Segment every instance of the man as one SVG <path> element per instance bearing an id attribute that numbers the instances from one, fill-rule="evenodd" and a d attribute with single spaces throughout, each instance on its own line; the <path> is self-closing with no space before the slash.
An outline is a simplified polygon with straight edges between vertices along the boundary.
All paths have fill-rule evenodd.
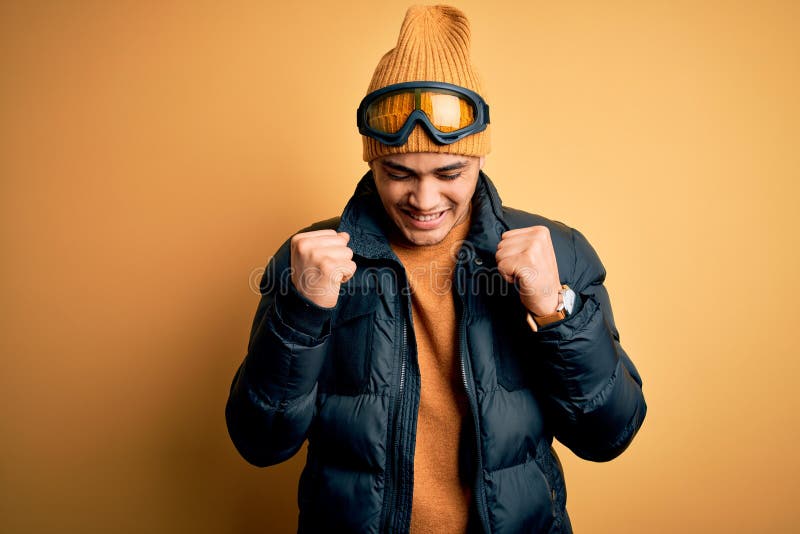
<path id="1" fill-rule="evenodd" d="M 551 444 L 554 436 L 583 459 L 608 461 L 626 449 L 641 425 L 646 411 L 639 374 L 620 344 L 604 282 L 605 267 L 582 233 L 557 221 L 503 206 L 491 180 L 481 171 L 489 145 L 489 108 L 469 57 L 469 26 L 462 12 L 447 6 L 414 6 L 407 11 L 396 47 L 380 60 L 357 116 L 369 168 L 341 215 L 309 226 L 288 239 L 271 259 L 261 283 L 262 298 L 256 312 L 246 358 L 233 379 L 225 414 L 231 439 L 246 461 L 264 467 L 291 458 L 308 438 L 308 453 L 298 492 L 300 532 L 365 532 L 464 533 L 571 532 L 562 469 Z"/>

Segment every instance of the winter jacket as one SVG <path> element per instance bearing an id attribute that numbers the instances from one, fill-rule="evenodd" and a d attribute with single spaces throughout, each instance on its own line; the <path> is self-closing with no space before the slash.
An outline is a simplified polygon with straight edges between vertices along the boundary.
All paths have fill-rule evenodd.
<path id="1" fill-rule="evenodd" d="M 462 377 L 470 408 L 463 469 L 474 483 L 474 510 L 485 533 L 571 533 L 563 473 L 552 444 L 554 437 L 581 458 L 598 462 L 614 459 L 629 445 L 647 413 L 639 373 L 621 345 L 604 282 L 606 270 L 584 234 L 560 222 L 502 205 L 492 181 L 481 171 L 472 201 L 473 217 L 467 238 L 460 250 L 453 279 Z M 267 263 L 246 356 L 233 378 L 225 413 L 230 438 L 241 455 L 254 466 L 271 466 L 292 457 L 308 438 L 306 464 L 299 479 L 299 532 L 373 533 L 408 532 L 411 509 L 415 433 L 420 384 L 409 291 L 405 271 L 388 244 L 385 231 L 392 223 L 382 207 L 371 171 L 362 177 L 341 216 L 316 223 L 299 231 L 329 228 L 348 232 L 358 271 L 343 286 L 335 308 L 320 308 L 299 294 L 291 282 L 289 239 Z M 542 224 L 549 229 L 561 280 L 576 292 L 575 306 L 569 317 L 532 331 L 517 292 L 497 271 L 494 255 L 503 231 Z"/>

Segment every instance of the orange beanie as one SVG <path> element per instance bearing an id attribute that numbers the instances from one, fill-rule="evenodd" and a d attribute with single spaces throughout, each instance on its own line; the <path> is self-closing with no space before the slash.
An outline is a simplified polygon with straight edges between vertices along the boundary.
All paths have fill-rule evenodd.
<path id="1" fill-rule="evenodd" d="M 433 81 L 450 83 L 472 90 L 486 99 L 480 78 L 473 68 L 470 57 L 470 32 L 469 23 L 464 13 L 454 7 L 442 5 L 430 6 L 417 5 L 409 8 L 402 24 L 396 46 L 384 55 L 376 68 L 366 94 L 386 86 L 408 81 Z M 487 154 L 490 150 L 489 124 L 486 129 L 448 145 L 441 145 L 432 140 L 418 123 L 405 144 L 398 146 L 388 146 L 368 136 L 363 136 L 363 159 L 368 162 L 378 157 L 390 154 L 414 152 L 435 152 L 479 156 Z"/>

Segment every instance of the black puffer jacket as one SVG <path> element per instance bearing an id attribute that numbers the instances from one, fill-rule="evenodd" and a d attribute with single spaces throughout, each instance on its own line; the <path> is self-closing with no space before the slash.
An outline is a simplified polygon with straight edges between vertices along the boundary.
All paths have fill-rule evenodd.
<path id="1" fill-rule="evenodd" d="M 646 410 L 639 374 L 620 343 L 604 281 L 604 266 L 582 233 L 557 221 L 503 206 L 491 181 L 481 172 L 473 201 L 473 219 L 456 266 L 454 285 L 462 375 L 472 412 L 465 440 L 464 468 L 475 482 L 475 513 L 485 533 L 571 533 L 565 506 L 566 494 L 561 466 L 551 445 L 554 436 L 582 459 L 608 461 L 624 451 L 642 424 Z M 229 435 L 241 455 L 254 466 L 269 466 L 290 458 L 309 440 L 307 461 L 299 483 L 299 532 L 376 533 L 407 531 L 410 517 L 416 420 L 420 382 L 406 273 L 387 243 L 383 229 L 391 224 L 378 197 L 370 171 L 361 180 L 341 216 L 317 223 L 300 231 L 332 228 L 348 232 L 358 271 L 344 286 L 335 309 L 319 308 L 298 294 L 290 280 L 290 245 L 288 239 L 269 262 L 261 284 L 262 297 L 254 318 L 248 352 L 233 380 L 225 412 Z M 543 224 L 550 230 L 561 280 L 578 294 L 573 314 L 534 333 L 527 324 L 518 293 L 497 273 L 494 253 L 504 230 Z"/>

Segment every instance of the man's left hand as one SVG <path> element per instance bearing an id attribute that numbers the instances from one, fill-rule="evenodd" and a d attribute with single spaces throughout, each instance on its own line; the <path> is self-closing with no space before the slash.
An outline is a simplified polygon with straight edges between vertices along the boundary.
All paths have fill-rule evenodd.
<path id="1" fill-rule="evenodd" d="M 558 305 L 558 292 L 561 286 L 555 254 L 549 230 L 546 226 L 538 225 L 525 228 L 514 229 L 503 233 L 495 255 L 500 274 L 511 284 L 515 284 L 519 292 L 522 303 L 533 315 L 542 316 L 554 313 Z"/>

